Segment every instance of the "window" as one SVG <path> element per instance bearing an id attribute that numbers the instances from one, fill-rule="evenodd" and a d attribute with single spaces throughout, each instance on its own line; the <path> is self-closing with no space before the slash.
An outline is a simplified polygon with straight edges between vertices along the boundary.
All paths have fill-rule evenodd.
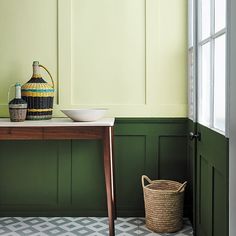
<path id="1" fill-rule="evenodd" d="M 226 0 L 198 0 L 199 7 L 198 18 L 198 27 L 197 31 L 198 39 L 197 45 L 198 55 L 198 122 L 210 128 L 218 130 L 221 132 L 225 132 L 225 123 L 226 83 Z"/>
<path id="2" fill-rule="evenodd" d="M 195 82 L 195 39 L 194 35 L 195 31 L 194 26 L 194 2 L 193 0 L 189 0 L 188 3 L 188 23 L 189 21 L 188 28 L 188 116 L 191 120 L 196 121 L 195 108 Z"/>
<path id="3" fill-rule="evenodd" d="M 198 107 L 198 121 L 208 126 L 210 125 L 210 110 L 211 100 L 210 96 L 211 90 L 211 82 L 210 78 L 211 74 L 210 68 L 211 70 L 211 51 L 210 44 L 209 42 L 201 46 L 201 57 L 200 59 L 201 63 L 199 73 L 200 71 L 199 75 L 201 78 L 198 82 L 198 89 L 199 93 L 198 95 L 200 99 L 199 98 Z"/>

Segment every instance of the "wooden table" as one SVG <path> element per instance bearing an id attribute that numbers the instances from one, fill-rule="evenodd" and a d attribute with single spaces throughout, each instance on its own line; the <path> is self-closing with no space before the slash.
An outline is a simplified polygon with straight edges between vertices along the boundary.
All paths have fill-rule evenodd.
<path id="1" fill-rule="evenodd" d="M 51 120 L 39 121 L 11 122 L 7 119 L 0 119 L 0 140 L 60 140 L 85 139 L 89 140 L 100 139 L 103 141 L 103 151 L 104 169 L 106 189 L 107 203 L 109 223 L 109 235 L 112 236 L 114 235 L 114 220 L 116 216 L 114 180 L 113 161 L 113 134 L 114 118 L 108 118 L 102 119 L 98 121 L 92 122 L 74 122 L 67 118 L 56 118 Z"/>

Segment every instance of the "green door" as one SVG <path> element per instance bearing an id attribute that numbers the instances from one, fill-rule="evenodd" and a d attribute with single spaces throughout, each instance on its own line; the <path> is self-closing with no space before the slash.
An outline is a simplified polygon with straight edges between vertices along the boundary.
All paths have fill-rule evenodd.
<path id="1" fill-rule="evenodd" d="M 188 146 L 189 154 L 193 168 L 193 183 L 192 181 L 193 191 L 192 197 L 193 203 L 193 221 L 194 231 L 196 236 L 228 236 L 228 157 L 227 120 L 227 85 L 226 81 L 227 69 L 226 65 L 227 51 L 227 0 L 189 0 L 189 39 L 188 52 L 189 58 L 188 62 L 189 98 L 189 126 L 190 138 Z"/>
<path id="2" fill-rule="evenodd" d="M 202 125 L 198 124 L 197 127 L 198 137 L 196 143 L 196 213 L 195 211 L 196 219 L 196 236 L 228 236 L 228 163 L 228 140 L 222 135 Z"/>
<path id="3" fill-rule="evenodd" d="M 188 173 L 188 177 L 189 181 L 187 190 L 189 196 L 187 200 L 193 205 L 193 212 L 189 216 L 192 223 L 195 234 L 195 236 L 228 236 L 228 160 L 228 139 L 223 135 L 193 121 L 189 120 L 188 125 L 189 136 L 188 147 L 188 156 L 189 160 Z"/>

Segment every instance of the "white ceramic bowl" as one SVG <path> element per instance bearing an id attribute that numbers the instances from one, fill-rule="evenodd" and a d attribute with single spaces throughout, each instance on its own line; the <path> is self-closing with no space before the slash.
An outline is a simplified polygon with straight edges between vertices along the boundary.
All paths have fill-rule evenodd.
<path id="1" fill-rule="evenodd" d="M 102 109 L 104 108 L 99 109 L 95 108 L 96 109 L 63 109 L 61 110 L 63 113 L 74 121 L 95 121 L 100 119 L 104 117 L 108 109 Z"/>

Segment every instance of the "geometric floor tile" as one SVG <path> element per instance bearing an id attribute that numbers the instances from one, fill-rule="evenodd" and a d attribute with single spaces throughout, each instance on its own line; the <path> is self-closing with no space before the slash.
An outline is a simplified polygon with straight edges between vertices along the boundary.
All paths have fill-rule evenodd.
<path id="1" fill-rule="evenodd" d="M 32 218 L 28 219 L 23 219 L 23 222 L 27 224 L 32 226 L 35 225 L 42 223 L 46 222 L 45 221 L 39 218 Z"/>
<path id="2" fill-rule="evenodd" d="M 22 235 L 28 236 L 29 234 L 29 236 L 35 234 L 39 232 L 35 229 L 31 227 L 29 227 L 27 228 L 21 229 L 16 231 L 17 234 Z"/>
<path id="3" fill-rule="evenodd" d="M 108 219 L 104 217 L 0 217 L 0 236 L 68 236 L 109 236 Z M 146 228 L 144 218 L 133 217 L 121 218 L 119 217 L 115 222 L 115 235 L 118 236 L 193 236 L 193 231 L 190 222 L 186 219 L 184 219 L 184 227 L 180 232 L 169 234 L 171 233 L 160 234 L 154 233 Z"/>

